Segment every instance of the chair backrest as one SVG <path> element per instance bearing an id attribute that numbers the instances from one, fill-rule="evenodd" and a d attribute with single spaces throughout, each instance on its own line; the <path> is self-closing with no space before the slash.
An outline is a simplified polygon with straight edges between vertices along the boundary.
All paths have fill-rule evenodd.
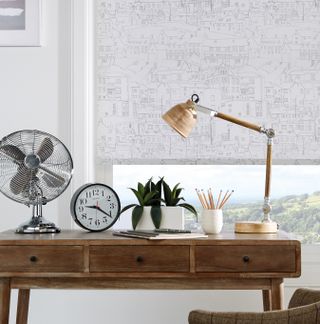
<path id="1" fill-rule="evenodd" d="M 238 323 L 255 324 L 268 324 L 272 323 L 283 324 L 300 324 L 304 323 L 309 324 L 320 324 L 320 291 L 308 289 L 297 289 L 293 295 L 290 301 L 288 310 L 265 312 L 256 313 L 250 312 L 251 313 L 241 312 L 211 312 L 199 310 L 191 311 L 188 319 L 190 324 L 234 324 Z"/>
<path id="2" fill-rule="evenodd" d="M 315 303 L 320 302 L 320 291 L 318 290 L 314 290 L 302 288 L 301 289 L 297 289 L 292 296 L 288 306 L 289 309 L 292 308 L 303 306 Z"/>
<path id="3" fill-rule="evenodd" d="M 260 312 L 256 313 L 252 312 L 212 312 L 197 310 L 189 312 L 188 324 L 261 324 L 320 324 L 320 302 L 311 304 L 286 310 L 281 310 L 265 312 Z"/>

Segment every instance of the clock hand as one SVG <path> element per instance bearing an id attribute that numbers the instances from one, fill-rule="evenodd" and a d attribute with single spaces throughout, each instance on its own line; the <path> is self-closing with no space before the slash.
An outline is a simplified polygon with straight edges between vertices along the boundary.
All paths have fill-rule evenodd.
<path id="1" fill-rule="evenodd" d="M 109 214 L 103 210 L 99 207 L 97 207 L 98 210 L 109 217 L 112 218 L 111 214 Z"/>
<path id="2" fill-rule="evenodd" d="M 103 213 L 109 217 L 113 218 L 112 217 L 112 216 L 103 210 L 98 206 L 94 205 L 90 206 L 86 206 L 84 207 L 89 208 L 96 209 Z"/>

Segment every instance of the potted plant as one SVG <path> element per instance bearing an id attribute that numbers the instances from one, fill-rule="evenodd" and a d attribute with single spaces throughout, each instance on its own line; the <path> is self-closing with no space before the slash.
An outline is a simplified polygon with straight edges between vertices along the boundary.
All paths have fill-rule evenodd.
<path id="1" fill-rule="evenodd" d="M 121 213 L 133 207 L 132 214 L 132 227 L 136 230 L 150 230 L 156 228 L 165 228 L 184 229 L 184 208 L 190 210 L 193 214 L 198 215 L 195 209 L 192 205 L 180 202 L 185 199 L 180 196 L 182 188 L 179 188 L 179 184 L 176 184 L 173 189 L 163 180 L 163 176 L 158 182 L 154 183 L 151 177 L 146 184 L 138 183 L 137 189 L 130 188 L 138 200 L 138 203 L 125 206 L 121 211 Z M 162 197 L 162 190 L 164 194 L 164 200 Z"/>
<path id="2" fill-rule="evenodd" d="M 153 182 L 151 177 L 144 186 L 141 182 L 138 182 L 137 189 L 129 188 L 134 194 L 138 200 L 138 204 L 131 204 L 124 207 L 121 211 L 121 213 L 133 207 L 132 214 L 132 226 L 135 230 L 137 226 L 142 217 L 146 206 L 147 211 L 151 217 L 153 223 L 155 228 L 159 228 L 161 221 L 161 208 L 160 210 L 161 200 L 162 178 L 156 183 Z"/>
<path id="3" fill-rule="evenodd" d="M 170 207 L 181 207 L 187 209 L 197 217 L 197 213 L 195 208 L 191 205 L 186 203 L 178 203 L 182 200 L 185 201 L 184 197 L 180 197 L 181 191 L 182 193 L 183 188 L 179 188 L 180 183 L 176 184 L 172 190 L 168 184 L 162 179 L 162 183 L 164 194 L 164 200 L 165 206 Z"/>

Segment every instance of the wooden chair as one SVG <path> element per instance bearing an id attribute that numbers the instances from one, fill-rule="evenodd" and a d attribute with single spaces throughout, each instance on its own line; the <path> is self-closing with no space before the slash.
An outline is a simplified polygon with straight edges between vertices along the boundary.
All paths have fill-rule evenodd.
<path id="1" fill-rule="evenodd" d="M 189 324 L 320 324 L 320 291 L 305 289 L 297 289 L 293 295 L 289 303 L 288 310 L 283 310 L 264 312 L 211 312 L 199 310 L 191 311 L 189 315 Z"/>

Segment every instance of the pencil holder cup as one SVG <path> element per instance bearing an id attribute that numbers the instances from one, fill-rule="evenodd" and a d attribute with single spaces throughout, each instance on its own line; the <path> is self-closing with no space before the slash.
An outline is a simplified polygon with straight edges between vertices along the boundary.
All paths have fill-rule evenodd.
<path id="1" fill-rule="evenodd" d="M 203 230 L 206 234 L 217 234 L 221 232 L 223 225 L 223 216 L 222 209 L 204 209 L 201 214 L 201 223 Z"/>

